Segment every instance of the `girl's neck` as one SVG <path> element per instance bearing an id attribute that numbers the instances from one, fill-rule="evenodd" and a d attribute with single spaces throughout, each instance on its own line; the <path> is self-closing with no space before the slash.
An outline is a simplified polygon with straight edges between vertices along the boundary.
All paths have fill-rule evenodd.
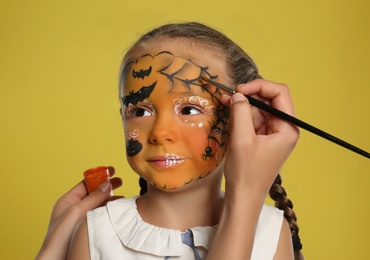
<path id="1" fill-rule="evenodd" d="M 180 191 L 170 192 L 159 190 L 151 186 L 148 188 L 148 192 L 137 200 L 137 206 L 139 214 L 145 222 L 160 227 L 179 230 L 183 231 L 189 228 L 197 226 L 210 226 L 218 224 L 222 210 L 223 200 L 223 193 L 220 186 L 221 181 L 219 176 L 206 176 L 212 180 L 199 180 L 195 183 L 189 184 L 189 187 L 184 187 Z"/>

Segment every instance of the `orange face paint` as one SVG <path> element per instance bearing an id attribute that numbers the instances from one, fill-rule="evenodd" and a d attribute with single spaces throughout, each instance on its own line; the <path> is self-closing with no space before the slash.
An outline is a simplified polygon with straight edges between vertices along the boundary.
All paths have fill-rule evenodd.
<path id="1" fill-rule="evenodd" d="M 213 78 L 219 78 L 208 71 L 208 66 L 199 66 L 192 60 L 175 55 L 168 51 L 153 51 L 154 54 L 147 54 L 132 62 L 125 68 L 123 87 L 120 92 L 122 103 L 122 112 L 125 128 L 127 159 L 131 167 L 143 178 L 154 187 L 164 190 L 175 190 L 203 178 L 213 172 L 221 172 L 220 167 L 226 151 L 226 142 L 228 130 L 228 109 L 220 102 L 221 92 L 217 89 L 204 89 L 200 80 L 201 75 L 208 75 Z M 204 55 L 204 60 L 211 61 L 211 57 Z M 215 69 L 221 75 L 225 75 L 220 71 Z M 212 64 L 218 64 L 215 60 Z"/>
<path id="2" fill-rule="evenodd" d="M 101 166 L 89 169 L 84 172 L 84 180 L 87 187 L 88 193 L 90 193 L 96 190 L 101 184 L 110 179 L 109 170 L 108 172 L 108 167 L 102 166 Z"/>

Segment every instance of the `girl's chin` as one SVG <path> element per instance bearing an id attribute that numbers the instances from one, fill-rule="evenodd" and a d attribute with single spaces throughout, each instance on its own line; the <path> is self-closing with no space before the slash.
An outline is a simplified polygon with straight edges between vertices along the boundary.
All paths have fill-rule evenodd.
<path id="1" fill-rule="evenodd" d="M 167 191 L 172 191 L 180 189 L 190 183 L 168 183 L 160 182 L 153 185 L 153 186 L 160 190 Z"/>
<path id="2" fill-rule="evenodd" d="M 206 173 L 206 174 L 191 178 L 189 179 L 191 180 L 184 180 L 181 182 L 178 180 L 175 182 L 168 181 L 166 182 L 162 180 L 160 181 L 155 181 L 153 182 L 149 181 L 150 184 L 156 188 L 160 190 L 167 191 L 173 191 L 182 189 L 190 184 L 195 182 L 209 175 L 209 173 Z"/>

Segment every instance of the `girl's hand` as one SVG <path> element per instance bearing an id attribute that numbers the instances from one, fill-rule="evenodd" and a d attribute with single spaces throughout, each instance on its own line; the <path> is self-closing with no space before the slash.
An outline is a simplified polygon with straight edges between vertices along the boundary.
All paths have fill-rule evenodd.
<path id="1" fill-rule="evenodd" d="M 51 217 L 47 233 L 42 246 L 36 258 L 37 260 L 48 259 L 62 260 L 66 259 L 71 238 L 76 227 L 79 223 L 86 215 L 87 211 L 95 208 L 103 204 L 109 200 L 113 200 L 121 197 L 110 197 L 110 191 L 119 187 L 123 184 L 121 178 L 112 178 L 111 180 L 101 184 L 97 190 L 87 195 L 87 190 L 83 180 L 60 198 L 58 200 L 54 206 Z M 113 167 L 108 167 L 111 176 L 113 176 L 115 172 Z"/>
<path id="2" fill-rule="evenodd" d="M 264 200 L 272 184 L 280 169 L 294 148 L 299 137 L 299 128 L 293 125 L 256 108 L 251 106 L 243 94 L 248 95 L 252 95 L 259 99 L 284 112 L 293 116 L 295 115 L 293 104 L 288 87 L 284 85 L 260 79 L 251 82 L 237 86 L 236 91 L 239 92 L 231 96 L 222 96 L 222 103 L 230 105 L 231 115 L 230 120 L 230 133 L 228 150 L 224 168 L 226 183 L 226 194 L 230 193 L 237 192 L 238 196 L 242 194 L 253 194 Z"/>

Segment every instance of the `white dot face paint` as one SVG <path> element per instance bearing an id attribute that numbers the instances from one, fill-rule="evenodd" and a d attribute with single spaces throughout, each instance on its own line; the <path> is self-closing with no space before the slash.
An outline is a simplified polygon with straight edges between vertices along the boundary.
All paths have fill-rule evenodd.
<path id="1" fill-rule="evenodd" d="M 214 111 L 214 107 L 213 103 L 209 100 L 203 97 L 199 96 L 187 96 L 173 100 L 175 114 L 192 115 L 204 114 L 207 115 L 213 115 Z M 195 118 L 194 119 L 194 120 L 185 119 L 184 122 L 189 124 L 192 128 L 196 126 L 200 128 L 204 126 L 204 122 L 197 122 Z"/>

